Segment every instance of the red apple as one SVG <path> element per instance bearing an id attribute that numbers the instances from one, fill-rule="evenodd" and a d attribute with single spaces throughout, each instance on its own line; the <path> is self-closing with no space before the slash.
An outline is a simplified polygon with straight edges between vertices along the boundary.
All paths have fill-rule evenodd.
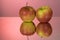
<path id="1" fill-rule="evenodd" d="M 20 30 L 21 34 L 29 36 L 34 34 L 36 30 L 35 26 L 33 22 L 23 22 L 20 28 Z"/>
<path id="2" fill-rule="evenodd" d="M 19 14 L 22 20 L 26 22 L 30 22 L 35 18 L 36 12 L 37 11 L 33 10 L 35 9 L 29 6 L 24 6 L 26 7 L 22 7 L 19 12 Z"/>
<path id="3" fill-rule="evenodd" d="M 36 15 L 37 19 L 41 22 L 49 22 L 49 21 L 52 17 L 53 11 L 52 13 L 52 9 L 48 6 L 44 6 L 40 7 L 38 10 L 37 8 Z"/>
<path id="4" fill-rule="evenodd" d="M 51 35 L 52 31 L 51 25 L 48 23 L 39 23 L 36 29 L 36 32 L 39 36 L 44 37 L 49 37 Z"/>

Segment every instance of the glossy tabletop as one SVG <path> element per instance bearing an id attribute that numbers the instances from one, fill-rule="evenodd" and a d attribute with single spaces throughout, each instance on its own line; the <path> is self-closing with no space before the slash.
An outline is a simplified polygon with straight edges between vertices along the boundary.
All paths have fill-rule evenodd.
<path id="1" fill-rule="evenodd" d="M 36 31 L 33 35 L 29 36 L 25 36 L 20 33 L 20 27 L 23 22 L 20 17 L 0 17 L 0 24 L 1 32 L 0 30 L 1 36 L 0 34 L 1 40 L 60 40 L 60 17 L 52 17 L 52 18 L 49 22 L 51 25 L 52 30 L 52 34 L 48 37 L 44 37 L 42 38 L 36 34 Z M 39 23 L 39 21 L 35 18 L 33 21 L 33 22 L 35 25 L 36 27 Z"/>

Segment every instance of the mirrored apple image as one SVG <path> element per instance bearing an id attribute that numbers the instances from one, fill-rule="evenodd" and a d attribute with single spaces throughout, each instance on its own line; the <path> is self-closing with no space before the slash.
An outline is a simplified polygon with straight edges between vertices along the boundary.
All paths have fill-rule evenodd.
<path id="1" fill-rule="evenodd" d="M 20 27 L 20 33 L 23 35 L 29 36 L 34 34 L 36 30 L 35 24 L 32 22 L 23 22 Z"/>
<path id="2" fill-rule="evenodd" d="M 52 33 L 52 28 L 50 23 L 39 23 L 36 28 L 36 32 L 38 36 L 43 37 L 49 37 Z"/>

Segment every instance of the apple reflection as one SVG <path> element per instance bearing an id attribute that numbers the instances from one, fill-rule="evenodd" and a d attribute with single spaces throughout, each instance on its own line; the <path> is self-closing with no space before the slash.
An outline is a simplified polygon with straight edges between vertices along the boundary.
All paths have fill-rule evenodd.
<path id="1" fill-rule="evenodd" d="M 36 32 L 36 28 L 33 22 L 24 22 L 21 24 L 20 31 L 22 35 L 27 35 L 28 36 L 32 35 Z"/>
<path id="2" fill-rule="evenodd" d="M 51 23 L 39 23 L 36 28 L 36 32 L 38 36 L 39 35 L 41 37 L 49 37 L 50 36 L 52 32 L 52 28 L 50 24 Z"/>

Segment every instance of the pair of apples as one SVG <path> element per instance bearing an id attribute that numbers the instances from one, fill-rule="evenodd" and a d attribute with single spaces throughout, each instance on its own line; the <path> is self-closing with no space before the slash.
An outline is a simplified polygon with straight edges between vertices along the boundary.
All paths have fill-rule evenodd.
<path id="1" fill-rule="evenodd" d="M 21 18 L 24 22 L 30 22 L 34 20 L 35 16 L 36 16 L 39 21 L 42 22 L 48 22 L 51 18 L 53 13 L 51 8 L 48 6 L 43 6 L 38 9 L 37 10 L 36 12 L 35 9 L 30 6 L 24 6 L 26 7 L 22 7 L 19 11 L 19 14 Z"/>
<path id="2" fill-rule="evenodd" d="M 51 23 L 46 23 L 42 22 L 44 23 L 39 23 L 36 28 L 35 24 L 32 22 L 23 22 L 21 25 L 20 30 L 21 34 L 28 36 L 30 36 L 34 34 L 36 31 L 37 35 L 39 35 L 41 37 L 49 37 L 50 36 L 52 32 L 52 28 L 50 24 Z"/>
<path id="3" fill-rule="evenodd" d="M 26 7 L 22 7 L 19 11 L 19 14 L 21 18 L 24 22 L 24 24 L 23 22 L 20 28 L 20 32 L 24 35 L 31 35 L 35 33 L 35 31 L 36 31 L 38 35 L 43 37 L 44 36 L 49 36 L 52 32 L 52 30 L 50 24 L 46 22 L 50 22 L 49 21 L 52 17 L 53 12 L 51 8 L 48 6 L 43 6 L 37 9 L 37 11 L 35 11 L 35 9 L 30 6 L 24 6 Z M 40 25 L 39 23 L 37 27 L 35 27 L 34 23 L 31 22 L 33 21 L 36 15 L 37 19 L 41 22 Z"/>

